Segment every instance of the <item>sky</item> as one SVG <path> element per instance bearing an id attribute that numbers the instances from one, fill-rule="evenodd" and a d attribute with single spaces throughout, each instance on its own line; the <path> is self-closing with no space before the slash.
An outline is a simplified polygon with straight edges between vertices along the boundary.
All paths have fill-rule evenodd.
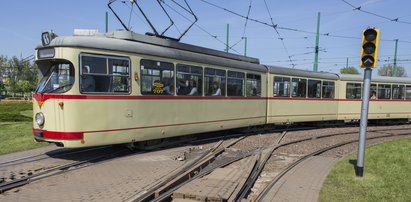
<path id="1" fill-rule="evenodd" d="M 243 37 L 247 37 L 247 56 L 259 58 L 261 64 L 273 65 L 308 70 L 313 70 L 314 52 L 317 23 L 317 13 L 320 12 L 319 63 L 318 71 L 335 72 L 346 66 L 347 58 L 349 66 L 358 67 L 361 48 L 361 33 L 370 26 L 381 29 L 377 67 L 394 63 L 395 39 L 398 39 L 397 60 L 397 65 L 405 68 L 407 73 L 411 78 L 411 0 L 290 0 L 286 1 L 274 0 L 187 0 L 191 9 L 198 19 L 195 25 L 182 37 L 181 42 L 223 51 L 225 48 L 227 24 L 229 24 L 229 45 L 232 46 L 231 53 L 243 55 L 245 51 L 245 41 Z M 124 28 L 107 6 L 108 0 L 72 0 L 68 1 L 50 0 L 35 1 L 25 0 L 2 0 L 0 5 L 0 54 L 10 57 L 15 56 L 24 58 L 34 54 L 35 47 L 40 43 L 41 32 L 52 30 L 59 36 L 73 36 L 73 29 L 96 29 L 100 32 L 105 32 L 105 15 L 108 11 L 108 31 L 112 32 Z M 131 6 L 130 0 L 124 1 L 118 0 L 111 5 L 127 27 L 133 31 L 142 34 L 153 31 L 140 13 L 136 6 Z M 164 0 L 164 7 L 175 23 L 165 34 L 170 37 L 178 38 L 195 18 L 186 11 L 187 7 L 182 0 Z M 156 1 L 144 1 L 138 0 L 139 4 L 158 32 L 162 32 L 170 22 Z M 277 31 L 272 27 L 256 22 L 250 19 L 257 20 L 264 23 L 277 25 Z M 361 8 L 362 12 L 358 10 L 354 10 L 352 6 Z M 248 20 L 235 14 L 249 17 Z M 180 3 L 185 9 L 178 6 L 175 2 Z M 398 22 L 392 21 L 398 17 Z"/>

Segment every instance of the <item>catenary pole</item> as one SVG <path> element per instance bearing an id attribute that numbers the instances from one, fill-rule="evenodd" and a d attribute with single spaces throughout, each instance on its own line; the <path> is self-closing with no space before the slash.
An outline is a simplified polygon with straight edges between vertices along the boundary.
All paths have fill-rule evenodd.
<path id="1" fill-rule="evenodd" d="M 397 62 L 397 53 L 398 39 L 396 39 L 395 42 L 395 51 L 394 58 L 393 69 L 391 77 L 392 76 L 397 76 L 397 64 L 396 66 Z"/>
<path id="2" fill-rule="evenodd" d="M 316 41 L 315 50 L 315 54 L 313 70 L 315 72 L 319 71 L 318 70 L 318 61 L 319 45 L 319 38 L 320 22 L 320 12 L 318 12 L 317 17 L 317 24 Z"/>
<path id="3" fill-rule="evenodd" d="M 348 64 L 349 58 L 347 56 L 346 64 L 346 68 L 348 68 Z"/>
<path id="4" fill-rule="evenodd" d="M 105 15 L 105 31 L 107 34 L 108 30 L 108 12 L 106 12 Z"/>
<path id="5" fill-rule="evenodd" d="M 226 47 L 225 52 L 227 52 L 228 54 L 229 50 L 229 24 L 227 24 L 226 29 Z"/>
<path id="6" fill-rule="evenodd" d="M 244 48 L 244 56 L 247 56 L 247 37 L 244 37 L 245 41 Z"/>

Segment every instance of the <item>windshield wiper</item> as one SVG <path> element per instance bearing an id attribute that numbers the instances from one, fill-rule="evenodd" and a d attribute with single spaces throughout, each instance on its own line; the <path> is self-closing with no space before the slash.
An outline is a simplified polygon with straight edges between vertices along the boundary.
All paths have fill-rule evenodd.
<path id="1" fill-rule="evenodd" d="M 61 86 L 57 88 L 46 92 L 42 92 L 42 94 L 45 93 L 51 93 L 56 92 L 56 91 L 61 89 L 65 87 L 73 85 L 74 84 L 68 84 Z"/>

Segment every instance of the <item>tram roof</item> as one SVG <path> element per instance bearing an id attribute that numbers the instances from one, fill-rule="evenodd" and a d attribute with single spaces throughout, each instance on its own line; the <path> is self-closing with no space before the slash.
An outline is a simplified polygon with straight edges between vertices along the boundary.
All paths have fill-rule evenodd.
<path id="1" fill-rule="evenodd" d="M 363 82 L 363 75 L 339 74 L 324 72 L 316 72 L 305 70 L 258 64 L 260 59 L 238 55 L 201 47 L 178 42 L 173 40 L 138 34 L 130 31 L 116 31 L 104 34 L 99 33 L 92 35 L 79 35 L 59 37 L 52 40 L 48 46 L 38 45 L 37 49 L 48 47 L 67 47 L 86 48 L 107 50 L 134 53 L 181 60 L 221 66 L 249 70 L 266 73 L 267 72 L 280 75 L 291 76 L 315 78 L 334 80 L 353 81 Z M 403 77 L 386 77 L 378 76 L 372 78 L 372 82 L 399 83 L 411 83 L 411 78 Z"/>
<path id="2" fill-rule="evenodd" d="M 372 82 L 392 83 L 411 83 L 411 78 L 407 77 L 396 77 L 378 76 L 372 76 L 371 81 Z M 338 74 L 338 75 L 342 81 L 355 81 L 362 82 L 364 78 L 363 75 L 345 74 Z"/>
<path id="3" fill-rule="evenodd" d="M 291 76 L 303 77 L 316 78 L 333 80 L 337 80 L 339 79 L 338 75 L 334 73 L 322 72 L 316 72 L 305 70 L 289 68 L 274 66 L 268 66 L 269 68 L 269 72 L 273 74 L 277 74 Z"/>
<path id="4" fill-rule="evenodd" d="M 117 51 L 141 54 L 187 61 L 202 63 L 206 64 L 230 67 L 261 72 L 268 72 L 265 66 L 259 64 L 259 60 L 255 58 L 243 56 L 191 45 L 178 42 L 173 40 L 160 38 L 152 36 L 148 36 L 134 33 L 130 31 L 117 31 L 112 33 L 88 35 L 79 35 L 59 37 L 52 40 L 48 46 L 39 45 L 37 49 L 48 47 L 66 47 L 87 48 Z"/>
<path id="5" fill-rule="evenodd" d="M 107 33 L 106 36 L 118 39 L 123 39 L 127 40 L 140 42 L 167 47 L 193 52 L 210 55 L 241 61 L 253 63 L 258 64 L 260 63 L 258 58 L 249 57 L 230 53 L 220 51 L 188 44 L 182 43 L 175 40 L 171 40 L 166 38 L 161 38 L 153 36 L 144 35 L 132 32 L 133 31 L 117 31 L 115 32 Z"/>

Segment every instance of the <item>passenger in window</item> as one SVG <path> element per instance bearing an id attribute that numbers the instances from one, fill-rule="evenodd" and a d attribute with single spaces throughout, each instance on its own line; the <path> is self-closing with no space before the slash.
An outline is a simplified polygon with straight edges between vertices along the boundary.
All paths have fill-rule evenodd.
<path id="1" fill-rule="evenodd" d="M 81 87 L 81 91 L 84 92 L 95 92 L 95 80 L 93 76 L 86 74 L 89 73 L 89 66 L 84 66 L 82 69 L 82 73 L 81 80 L 82 78 Z"/>
<path id="2" fill-rule="evenodd" d="M 174 86 L 172 82 L 173 82 L 172 79 L 169 79 L 165 81 L 166 85 L 163 89 L 165 94 L 168 95 L 174 95 Z"/>
<path id="3" fill-rule="evenodd" d="M 194 80 L 190 80 L 188 84 L 189 90 L 190 88 L 190 93 L 186 95 L 194 96 L 198 95 L 198 89 L 196 83 L 196 81 Z"/>
<path id="4" fill-rule="evenodd" d="M 185 95 L 189 93 L 190 91 L 189 85 L 189 81 L 187 79 L 186 81 L 182 80 L 177 80 L 177 94 L 180 95 Z"/>
<path id="5" fill-rule="evenodd" d="M 174 95 L 174 89 L 173 85 L 167 85 L 167 86 L 163 88 L 165 94 L 168 95 Z"/>
<path id="6" fill-rule="evenodd" d="M 212 89 L 213 91 L 212 96 L 221 96 L 221 91 L 219 83 L 216 81 L 214 83 L 213 81 Z"/>
<path id="7" fill-rule="evenodd" d="M 252 90 L 252 96 L 259 96 L 259 94 L 256 88 L 254 87 Z"/>
<path id="8" fill-rule="evenodd" d="M 376 92 L 374 91 L 372 91 L 370 98 L 371 99 L 377 99 Z"/>

